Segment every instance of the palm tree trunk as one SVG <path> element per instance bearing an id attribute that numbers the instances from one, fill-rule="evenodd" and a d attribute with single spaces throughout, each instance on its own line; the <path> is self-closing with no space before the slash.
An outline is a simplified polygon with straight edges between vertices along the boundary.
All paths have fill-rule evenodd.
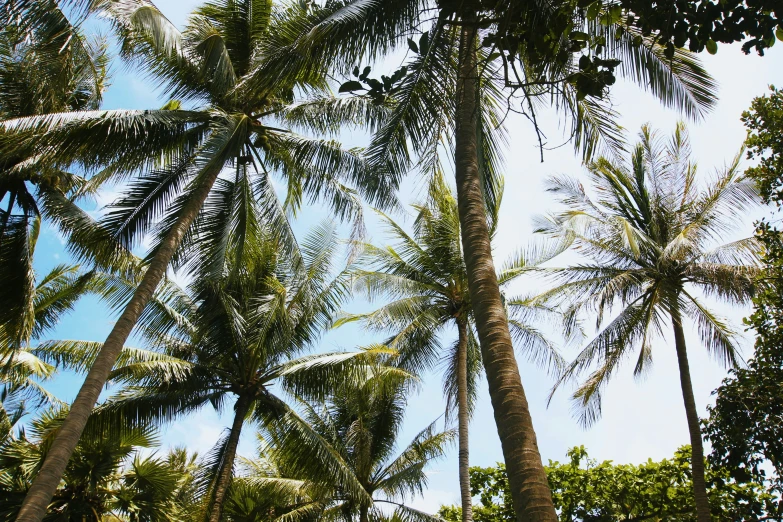
<path id="1" fill-rule="evenodd" d="M 225 452 L 222 465 L 219 471 L 214 493 L 212 505 L 210 511 L 209 522 L 218 522 L 220 521 L 227 492 L 233 476 L 233 469 L 237 451 L 238 444 L 244 422 L 250 407 L 251 401 L 243 397 L 239 397 L 235 407 L 235 414 L 228 440 L 226 444 Z"/>
<path id="2" fill-rule="evenodd" d="M 369 522 L 369 506 L 362 504 L 360 508 L 360 513 L 359 522 Z"/>
<path id="3" fill-rule="evenodd" d="M 692 451 L 692 459 L 693 491 L 698 522 L 711 522 L 711 512 L 707 493 L 704 464 L 704 453 L 699 420 L 694 397 L 683 329 L 679 312 L 675 310 L 672 314 L 672 320 L 682 391 L 689 431 Z"/>
<path id="4" fill-rule="evenodd" d="M 208 172 L 201 186 L 193 192 L 190 199 L 183 208 L 180 216 L 161 243 L 138 287 L 102 347 L 50 448 L 43 464 L 26 496 L 16 522 L 40 522 L 43 518 L 95 404 L 126 341 L 163 277 L 172 258 L 187 230 L 197 216 L 221 170 L 215 167 L 214 172 Z"/>
<path id="5" fill-rule="evenodd" d="M 497 427 L 503 451 L 514 508 L 519 522 L 558 522 L 538 448 L 533 424 L 514 353 L 506 315 L 499 289 L 494 266 L 478 164 L 477 130 L 479 122 L 479 91 L 476 42 L 477 29 L 468 22 L 463 26 L 460 43 L 455 142 L 456 147 L 455 162 L 459 217 L 471 299 Z"/>
<path id="6" fill-rule="evenodd" d="M 462 511 L 462 522 L 472 522 L 472 501 L 469 471 L 469 418 L 468 395 L 468 336 L 467 323 L 465 319 L 458 319 L 457 374 L 458 384 L 458 427 L 459 449 L 458 456 L 459 476 Z"/>

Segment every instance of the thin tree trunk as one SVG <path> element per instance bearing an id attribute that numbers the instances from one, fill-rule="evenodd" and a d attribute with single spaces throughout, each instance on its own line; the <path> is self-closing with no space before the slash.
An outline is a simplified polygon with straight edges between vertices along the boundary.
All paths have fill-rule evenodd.
<path id="1" fill-rule="evenodd" d="M 463 522 L 472 522 L 472 501 L 469 471 L 469 417 L 468 394 L 468 333 L 466 319 L 458 319 L 457 371 L 458 399 L 458 427 L 459 449 L 458 458 L 459 476 Z"/>
<path id="2" fill-rule="evenodd" d="M 209 522 L 218 522 L 220 521 L 227 492 L 233 476 L 233 469 L 242 428 L 251 403 L 247 398 L 239 397 L 235 407 L 235 415 L 225 450 L 225 454 L 222 465 L 219 471 L 214 493 L 213 502 L 210 511 Z"/>
<path id="3" fill-rule="evenodd" d="M 477 64 L 476 29 L 469 24 L 463 26 L 460 43 L 455 142 L 456 147 L 455 164 L 460 225 L 470 293 L 492 405 L 506 465 L 513 504 L 519 522 L 557 522 L 557 516 L 537 445 L 536 436 L 519 372 L 493 262 L 484 201 L 478 166 L 477 130 L 479 121 L 479 88 Z"/>
<path id="4" fill-rule="evenodd" d="M 362 504 L 360 508 L 360 514 L 359 521 L 362 522 L 369 522 L 369 507 L 366 505 Z"/>
<path id="5" fill-rule="evenodd" d="M 701 435 L 699 419 L 694 397 L 684 334 L 680 314 L 675 311 L 672 315 L 672 320 L 682 391 L 689 431 L 692 451 L 692 458 L 693 492 L 698 522 L 711 522 L 711 513 L 706 486 L 703 443 Z"/>
<path id="6" fill-rule="evenodd" d="M 183 208 L 182 213 L 159 247 L 134 294 L 110 333 L 101 349 L 50 448 L 43 464 L 26 496 L 16 522 L 40 522 L 45 515 L 48 506 L 59 484 L 68 462 L 79 440 L 94 406 L 125 343 L 155 291 L 186 232 L 197 216 L 221 170 L 216 168 L 206 175 L 202 185 L 192 193 L 192 197 Z"/>

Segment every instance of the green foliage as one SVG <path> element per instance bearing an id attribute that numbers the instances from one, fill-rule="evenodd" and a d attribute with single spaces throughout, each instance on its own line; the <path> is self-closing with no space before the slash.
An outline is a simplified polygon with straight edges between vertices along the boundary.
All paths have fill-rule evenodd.
<path id="1" fill-rule="evenodd" d="M 0 284 L 5 290 L 0 298 L 0 390 L 0 400 L 4 414 L 22 413 L 28 408 L 59 404 L 58 400 L 47 391 L 43 384 L 56 375 L 56 369 L 49 353 L 42 349 L 42 341 L 68 313 L 72 311 L 82 297 L 88 294 L 106 295 L 106 277 L 96 273 L 82 271 L 79 266 L 58 265 L 41 278 L 33 270 L 21 277 L 13 271 L 0 271 Z M 31 235 L 32 242 L 24 248 L 31 257 L 37 235 L 37 226 Z M 84 354 L 83 345 L 72 348 L 72 355 Z M 37 219 L 32 222 L 36 224 L 41 221 Z"/>
<path id="2" fill-rule="evenodd" d="M 372 45 L 406 45 L 411 52 L 404 66 L 406 74 L 388 90 L 383 84 L 383 95 L 392 107 L 391 115 L 376 133 L 367 151 L 368 162 L 377 170 L 388 169 L 395 179 L 415 166 L 428 173 L 437 166 L 437 152 L 444 143 L 453 143 L 456 90 L 457 52 L 461 25 L 482 24 L 481 15 L 474 21 L 469 10 L 499 8 L 503 20 L 517 16 L 529 25 L 508 39 L 492 40 L 491 35 L 478 50 L 481 76 L 481 145 L 479 166 L 486 189 L 491 186 L 501 164 L 500 148 L 506 140 L 503 124 L 506 105 L 523 112 L 536 126 L 536 115 L 547 102 L 562 115 L 575 148 L 589 159 L 600 149 L 622 150 L 625 144 L 605 88 L 618 76 L 628 79 L 650 92 L 664 104 L 682 111 L 696 120 L 711 109 L 716 99 L 714 82 L 696 57 L 687 51 L 675 49 L 670 53 L 652 38 L 624 25 L 612 7 L 597 10 L 593 21 L 587 21 L 573 2 L 547 2 L 546 9 L 563 7 L 562 13 L 541 13 L 542 6 L 536 3 L 515 2 L 489 6 L 490 2 L 438 2 L 440 16 L 436 19 L 411 21 L 408 26 L 422 29 L 382 33 Z M 399 17 L 416 14 L 424 19 L 424 12 L 416 1 L 374 4 L 353 1 L 341 8 L 340 26 L 353 31 L 345 45 L 352 47 L 375 23 L 383 10 L 399 6 Z M 343 84 L 343 91 L 357 91 L 363 82 L 353 79 Z M 509 87 L 520 101 L 518 108 L 503 92 Z M 363 58 L 360 54 L 351 65 L 356 76 L 366 76 L 354 66 Z M 535 50 L 538 44 L 554 52 Z M 501 24 L 497 31 L 514 30 Z M 599 17 L 608 24 L 595 23 Z"/>
<path id="3" fill-rule="evenodd" d="M 373 100 L 376 104 L 381 104 L 385 102 L 390 94 L 394 92 L 398 83 L 404 78 L 407 73 L 407 67 L 403 66 L 398 69 L 390 76 L 382 75 L 380 81 L 374 78 L 368 76 L 371 71 L 371 67 L 365 67 L 360 74 L 359 66 L 356 66 L 353 71 L 353 76 L 359 80 L 351 80 L 342 84 L 339 89 L 340 93 L 360 91 L 365 90 L 367 96 Z M 366 89 L 363 84 L 367 85 Z"/>
<path id="4" fill-rule="evenodd" d="M 224 412 L 232 401 L 237 427 L 233 434 L 238 438 L 244 424 L 251 421 L 283 430 L 293 449 L 309 443 L 315 450 L 323 446 L 310 427 L 282 400 L 283 394 L 320 401 L 342 380 L 362 375 L 362 364 L 385 354 L 389 350 L 373 349 L 302 356 L 329 327 L 349 291 L 350 266 L 335 271 L 338 244 L 332 224 L 322 224 L 300 242 L 294 260 L 282 254 L 281 243 L 260 224 L 236 247 L 230 244 L 221 251 L 215 251 L 210 243 L 202 244 L 196 259 L 209 266 L 186 292 L 171 286 L 160 289 L 173 295 L 140 320 L 141 333 L 154 352 L 125 348 L 110 378 L 125 386 L 96 410 L 94 417 L 98 423 L 110 424 L 126 418 L 143 423 L 168 423 L 209 405 Z M 236 447 L 228 448 L 225 438 L 219 439 L 203 467 L 199 491 L 208 510 L 216 492 L 216 481 L 227 459 L 233 460 Z M 54 344 L 44 347 L 48 357 L 86 370 L 98 351 L 92 350 L 90 358 L 71 357 L 68 345 Z M 347 488 L 358 488 L 340 467 L 330 479 L 339 480 Z M 311 465 L 329 457 L 324 449 L 320 459 L 312 459 Z"/>
<path id="5" fill-rule="evenodd" d="M 86 183 L 84 177 L 65 170 L 62 165 L 41 160 L 42 152 L 23 140 L 13 139 L 4 128 L 0 133 L 0 147 L 3 151 L 0 167 L 0 199 L 3 207 L 0 211 L 0 284 L 4 288 L 0 300 L 0 354 L 5 356 L 9 347 L 20 348 L 31 340 L 35 321 L 47 322 L 41 318 L 32 318 L 42 303 L 33 304 L 47 291 L 40 289 L 36 297 L 35 276 L 32 266 L 33 254 L 43 218 L 50 220 L 74 243 L 80 243 L 79 237 L 88 235 L 92 222 L 73 200 Z M 72 24 L 54 0 L 44 0 L 33 4 L 12 2 L 4 4 L 0 16 L 3 21 L 0 33 L 0 121 L 52 113 L 95 110 L 99 107 L 107 79 L 108 59 L 103 39 L 85 36 L 78 24 Z M 53 316 L 57 307 L 66 306 L 65 289 L 61 288 L 60 301 L 47 308 Z M 60 276 L 52 285 L 64 285 L 63 278 L 77 278 L 72 274 Z M 79 233 L 73 234 L 74 220 L 79 220 L 83 228 Z"/>
<path id="6" fill-rule="evenodd" d="M 767 96 L 758 97 L 754 99 L 749 110 L 743 113 L 742 120 L 746 127 L 748 132 L 746 143 L 748 150 L 748 158 L 758 160 L 758 165 L 747 169 L 746 174 L 757 182 L 763 199 L 766 203 L 775 204 L 779 209 L 783 202 L 783 141 L 780 137 L 780 131 L 783 127 L 783 92 L 770 85 L 770 92 Z"/>
<path id="7" fill-rule="evenodd" d="M 625 12 L 632 18 L 635 25 L 646 34 L 654 34 L 656 39 L 678 47 L 687 44 L 691 51 L 699 52 L 706 48 L 713 55 L 716 48 L 716 42 L 728 43 L 743 42 L 742 49 L 746 53 L 755 48 L 760 55 L 764 55 L 764 50 L 773 46 L 783 32 L 783 19 L 780 15 L 780 5 L 774 0 L 730 0 L 713 3 L 681 2 L 674 0 L 664 0 L 653 4 L 644 0 L 621 0 L 620 4 Z"/>
<path id="8" fill-rule="evenodd" d="M 110 433 L 92 432 L 82 438 L 69 463 L 60 486 L 52 499 L 45 521 L 70 522 L 99 522 L 109 519 L 115 519 L 142 522 L 167 522 L 173 520 L 187 520 L 196 502 L 193 478 L 195 469 L 195 455 L 188 455 L 185 450 L 174 450 L 164 457 L 138 455 L 139 450 L 157 446 L 157 434 L 151 426 L 121 427 Z M 25 494 L 42 462 L 51 441 L 65 414 L 63 410 L 44 411 L 27 429 L 5 439 L 0 446 L 0 520 L 10 522 L 14 520 Z"/>
<path id="9" fill-rule="evenodd" d="M 368 168 L 358 149 L 344 150 L 333 140 L 308 137 L 306 132 L 335 132 L 342 124 L 363 125 L 368 112 L 376 121 L 383 110 L 362 108 L 372 103 L 364 99 L 349 104 L 330 95 L 324 63 L 299 63 L 289 55 L 285 65 L 298 64 L 295 70 L 276 70 L 276 60 L 301 30 L 313 23 L 306 9 L 272 5 L 268 0 L 207 4 L 194 12 L 183 32 L 174 27 L 153 4 L 141 2 L 99 2 L 94 5 L 112 22 L 121 42 L 121 57 L 155 80 L 174 101 L 161 109 L 145 111 L 97 111 L 79 107 L 68 113 L 50 111 L 35 115 L 20 114 L 2 123 L 0 149 L 13 161 L 11 167 L 29 169 L 29 158 L 57 173 L 76 163 L 90 176 L 89 181 L 61 176 L 64 197 L 55 198 L 45 191 L 43 212 L 58 223 L 72 243 L 71 249 L 78 257 L 116 269 L 118 252 L 138 246 L 144 238 L 152 239 L 151 257 L 202 180 L 223 169 L 233 171 L 232 179 L 218 181 L 205 208 L 186 235 L 173 263 L 179 267 L 195 241 L 214 242 L 216 250 L 233 234 L 235 244 L 253 227 L 243 209 L 251 208 L 251 198 L 263 207 L 264 221 L 275 224 L 279 236 L 293 242 L 284 211 L 296 212 L 306 201 L 323 200 L 337 218 L 355 220 L 357 236 L 361 230 L 361 208 L 359 194 L 381 206 L 394 200 L 393 181 Z M 131 181 L 95 231 L 79 218 L 75 198 L 94 193 L 106 181 L 124 182 L 130 177 Z M 281 204 L 270 182 L 273 174 L 285 180 L 285 204 Z M 258 75 L 276 78 L 274 84 L 265 88 L 248 88 L 246 83 Z"/>
<path id="10" fill-rule="evenodd" d="M 318 445 L 310 444 L 304 446 L 293 444 L 284 426 L 271 423 L 263 433 L 261 460 L 254 462 L 247 480 L 269 487 L 276 486 L 278 492 L 286 491 L 291 505 L 297 506 L 284 517 L 291 520 L 300 520 L 317 514 L 319 520 L 348 522 L 358 520 L 437 522 L 437 518 L 408 506 L 406 502 L 423 492 L 428 483 L 427 466 L 443 456 L 456 435 L 454 431 L 438 431 L 434 422 L 424 429 L 405 447 L 398 449 L 398 438 L 404 418 L 404 410 L 415 379 L 411 374 L 386 365 L 382 357 L 376 364 L 367 366 L 363 377 L 349 380 L 334 388 L 324 401 L 304 402 L 300 404 L 305 419 L 329 453 L 325 460 Z M 334 481 L 333 467 L 340 467 L 349 473 L 341 480 Z M 354 489 L 352 484 L 360 484 L 360 489 Z M 290 501 L 299 498 L 298 504 Z"/>
<path id="11" fill-rule="evenodd" d="M 543 15 L 541 4 L 520 2 L 514 3 L 487 0 L 467 3 L 444 1 L 438 2 L 447 13 L 458 13 L 490 26 L 483 45 L 499 50 L 512 64 L 519 55 L 519 63 L 531 62 L 540 64 L 539 71 L 561 68 L 570 60 L 596 41 L 602 46 L 595 28 L 617 26 L 622 32 L 630 35 L 634 46 L 642 48 L 651 44 L 662 48 L 667 59 L 672 59 L 679 48 L 686 46 L 693 52 L 708 51 L 711 55 L 717 52 L 719 43 L 744 42 L 742 47 L 745 54 L 755 48 L 761 55 L 779 39 L 783 38 L 783 19 L 780 15 L 780 7 L 776 0 L 730 0 L 718 2 L 695 2 L 672 0 L 652 2 L 645 0 L 563 0 L 547 3 Z M 581 94 L 599 95 L 603 88 L 613 83 L 613 66 L 609 65 L 584 78 Z M 622 58 L 618 55 L 608 54 L 609 58 Z M 594 55 L 602 54 L 599 46 Z M 631 62 L 622 59 L 624 66 Z"/>
<path id="12" fill-rule="evenodd" d="M 735 369 L 716 391 L 715 406 L 710 409 L 704 433 L 712 443 L 712 460 L 734 470 L 735 475 L 744 479 L 751 477 L 761 481 L 769 464 L 774 472 L 773 480 L 780 486 L 783 474 L 783 389 L 780 385 L 783 374 L 783 256 L 783 238 L 777 225 L 765 219 L 757 225 L 757 238 L 763 246 L 763 271 L 756 280 L 757 290 L 753 300 L 755 310 L 746 323 L 756 332 L 755 354 L 746 367 Z M 758 185 L 764 201 L 775 206 L 778 213 L 783 203 L 783 101 L 783 93 L 773 87 L 767 96 L 755 98 L 749 111 L 743 113 L 743 121 L 748 129 L 748 157 L 758 160 L 758 165 L 748 169 L 747 173 Z"/>
<path id="13" fill-rule="evenodd" d="M 546 468 L 555 506 L 562 522 L 612 522 L 622 520 L 656 520 L 670 522 L 689 522 L 695 520 L 690 475 L 690 447 L 684 447 L 677 451 L 673 458 L 657 462 L 650 460 L 639 465 L 614 463 L 610 461 L 598 462 L 589 458 L 584 447 L 576 447 L 568 451 L 569 461 L 564 463 L 550 461 Z M 766 516 L 778 519 L 777 497 L 756 482 L 740 482 L 730 479 L 728 470 L 721 468 L 707 468 L 710 501 L 716 520 L 728 522 L 761 520 Z M 516 519 L 511 502 L 504 465 L 499 463 L 497 467 L 471 468 L 471 492 L 479 498 L 480 505 L 474 506 L 474 521 L 479 522 L 512 522 Z M 456 506 L 443 506 L 438 513 L 449 522 L 459 522 L 461 509 Z"/>
<path id="14" fill-rule="evenodd" d="M 623 8 L 625 3 L 596 0 L 561 0 L 544 4 L 520 2 L 503 2 L 477 0 L 470 2 L 438 1 L 442 19 L 486 28 L 482 44 L 491 58 L 500 62 L 497 73 L 504 78 L 506 86 L 515 91 L 522 91 L 526 97 L 537 97 L 545 93 L 558 97 L 567 95 L 578 102 L 590 97 L 593 104 L 607 96 L 618 75 L 626 75 L 641 66 L 646 67 L 644 55 L 655 54 L 675 72 L 685 63 L 693 74 L 691 80 L 709 78 L 688 51 L 681 49 L 685 42 L 675 44 L 635 24 L 636 17 Z M 697 107 L 686 107 L 688 115 L 697 116 L 715 101 L 704 98 Z M 678 104 L 678 97 L 661 96 L 663 103 Z M 561 85 L 570 92 L 561 94 L 558 89 Z M 639 82 L 642 87 L 655 89 L 652 85 Z M 656 74 L 664 82 L 667 74 Z M 654 65 L 649 72 L 660 67 Z"/>

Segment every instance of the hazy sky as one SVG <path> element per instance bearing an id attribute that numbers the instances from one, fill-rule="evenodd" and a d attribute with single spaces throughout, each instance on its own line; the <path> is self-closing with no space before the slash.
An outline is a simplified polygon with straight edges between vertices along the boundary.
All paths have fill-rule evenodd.
<path id="1" fill-rule="evenodd" d="M 592 457 L 630 463 L 669 457 L 678 446 L 689 443 L 672 340 L 664 337 L 653 343 L 654 368 L 641 382 L 631 377 L 632 363 L 623 367 L 606 391 L 602 420 L 587 431 L 580 428 L 571 415 L 568 390 L 559 391 L 547 409 L 546 400 L 553 380 L 520 356 L 519 363 L 543 458 L 563 461 L 567 448 L 584 444 Z M 762 57 L 742 54 L 738 46 L 722 46 L 716 56 L 701 55 L 707 68 L 720 84 L 720 104 L 701 122 L 689 122 L 694 158 L 698 159 L 701 176 L 708 177 L 732 159 L 740 147 L 746 132 L 738 119 L 753 97 L 764 94 L 770 84 L 783 85 L 783 42 Z M 543 190 L 543 179 L 552 174 L 582 175 L 582 168 L 570 145 L 545 153 L 545 163 L 540 163 L 536 136 L 526 119 L 512 115 L 507 121 L 510 139 L 505 162 L 506 187 L 495 251 L 498 264 L 531 239 L 531 217 L 552 210 L 556 204 Z M 679 119 L 678 113 L 665 109 L 636 86 L 620 83 L 611 89 L 615 107 L 621 114 L 620 123 L 632 139 L 645 122 L 667 134 Z M 166 446 L 182 444 L 205 453 L 217 440 L 229 422 L 209 408 L 165 430 L 163 439 Z M 157 108 L 165 102 L 138 71 L 130 71 L 118 63 L 106 99 L 105 108 Z M 114 318 L 94 299 L 85 299 L 51 337 L 104 341 Z M 471 464 L 489 466 L 503 459 L 484 383 L 471 428 Z M 405 444 L 421 429 L 443 413 L 440 375 L 426 376 L 421 393 L 412 397 L 400 443 Z M 693 328 L 688 328 L 689 353 L 696 398 L 702 414 L 726 371 L 700 347 Z M 456 449 L 432 468 L 429 491 L 414 505 L 433 512 L 443 503 L 458 503 Z M 68 260 L 61 239 L 49 228 L 42 234 L 36 256 L 36 268 L 41 271 Z M 371 340 L 355 326 L 332 331 L 317 345 L 316 350 L 350 349 Z M 189 11 L 200 2 L 192 0 L 159 0 L 155 3 L 178 25 L 183 24 Z M 64 400 L 72 400 L 82 380 L 77 376 L 62 376 L 50 388 Z M 562 142 L 560 122 L 554 114 L 538 116 L 552 146 Z M 328 215 L 316 206 L 303 213 L 294 227 L 302 232 Z M 240 452 L 251 457 L 255 447 L 255 431 L 248 425 L 243 435 Z M 747 311 L 715 307 L 730 319 L 738 330 Z M 407 181 L 403 193 L 405 201 L 415 201 L 423 196 L 415 183 Z M 369 219 L 368 228 L 371 239 L 380 244 L 384 237 L 375 220 Z M 366 310 L 367 303 L 357 298 L 346 307 L 350 311 Z M 351 144 L 366 143 L 366 134 L 344 135 Z M 751 354 L 752 340 L 746 337 L 746 357 Z M 752 233 L 752 223 L 747 220 L 744 236 Z M 565 354 L 572 358 L 578 347 L 572 347 Z M 589 334 L 595 333 L 589 320 L 585 325 Z M 401 221 L 410 224 L 410 217 L 398 216 Z M 111 200 L 109 193 L 100 202 Z"/>

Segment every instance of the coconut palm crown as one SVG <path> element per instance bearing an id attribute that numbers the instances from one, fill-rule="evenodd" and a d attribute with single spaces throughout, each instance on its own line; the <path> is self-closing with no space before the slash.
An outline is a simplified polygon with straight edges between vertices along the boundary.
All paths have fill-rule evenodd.
<path id="1" fill-rule="evenodd" d="M 590 424 L 601 415 L 601 391 L 623 362 L 635 352 L 634 375 L 643 375 L 653 361 L 653 339 L 663 334 L 668 322 L 673 329 L 683 394 L 693 450 L 694 483 L 699 520 L 710 520 L 704 482 L 702 441 L 690 377 L 684 334 L 684 320 L 692 320 L 705 347 L 725 365 L 734 366 L 739 360 L 737 339 L 732 328 L 703 302 L 708 297 L 739 306 L 749 301 L 753 291 L 753 278 L 757 275 L 759 246 L 754 236 L 723 243 L 743 225 L 736 215 L 747 211 L 760 202 L 754 183 L 740 175 L 739 153 L 727 167 L 705 183 L 697 176 L 696 164 L 691 160 L 688 136 L 684 126 L 679 124 L 668 141 L 646 126 L 641 129 L 640 140 L 624 164 L 601 158 L 587 165 L 592 197 L 579 181 L 564 177 L 550 179 L 549 188 L 569 209 L 540 220 L 538 231 L 570 244 L 584 259 L 570 268 L 547 269 L 556 287 L 541 297 L 571 305 L 576 311 L 594 311 L 600 332 L 566 369 L 558 384 L 593 369 L 574 394 L 582 423 Z M 604 325 L 605 318 L 617 306 L 620 312 Z"/>
<path id="2" fill-rule="evenodd" d="M 352 522 L 367 522 L 371 520 L 407 520 L 434 522 L 437 518 L 409 506 L 407 502 L 423 492 L 427 484 L 427 467 L 442 456 L 456 435 L 453 430 L 439 431 L 434 422 L 421 430 L 407 446 L 399 450 L 397 445 L 408 397 L 417 381 L 412 374 L 388 365 L 389 357 L 379 357 L 374 364 L 367 364 L 363 377 L 344 381 L 322 401 L 302 401 L 299 406 L 304 417 L 330 449 L 329 459 L 340 463 L 350 472 L 351 482 L 361 486 L 358 491 L 350 487 L 348 482 L 324 482 L 312 448 L 301 448 L 284 443 L 288 436 L 275 425 L 263 431 L 262 460 L 249 478 L 255 476 L 258 484 L 277 485 L 279 490 L 287 490 L 289 499 L 299 498 L 297 505 L 283 517 L 292 520 L 316 516 L 320 520 Z M 277 478 L 288 482 L 277 482 L 272 472 L 280 473 Z"/>
<path id="3" fill-rule="evenodd" d="M 111 374 L 111 381 L 125 383 L 125 388 L 95 411 L 96 422 L 126 419 L 165 423 L 211 405 L 219 411 L 231 408 L 234 421 L 225 436 L 220 439 L 206 461 L 202 492 L 204 519 L 220 521 L 225 500 L 232 483 L 237 448 L 243 427 L 249 421 L 262 425 L 279 424 L 293 446 L 311 445 L 316 450 L 323 445 L 311 430 L 283 400 L 285 392 L 304 398 L 321 399 L 339 382 L 352 375 L 350 367 L 368 358 L 389 353 L 388 349 L 364 350 L 301 356 L 329 327 L 340 305 L 349 293 L 349 267 L 333 273 L 337 244 L 333 226 L 326 224 L 317 228 L 301 242 L 301 263 L 285 256 L 274 238 L 256 235 L 254 241 L 245 245 L 241 265 L 226 264 L 223 272 L 213 277 L 201 276 L 195 279 L 187 293 L 179 291 L 176 305 L 141 322 L 141 331 L 152 351 L 125 348 L 126 355 Z M 90 368 L 90 358 L 78 361 L 70 354 L 81 342 L 47 343 L 47 360 L 80 369 Z M 330 480 L 358 489 L 344 468 L 327 466 Z"/>

